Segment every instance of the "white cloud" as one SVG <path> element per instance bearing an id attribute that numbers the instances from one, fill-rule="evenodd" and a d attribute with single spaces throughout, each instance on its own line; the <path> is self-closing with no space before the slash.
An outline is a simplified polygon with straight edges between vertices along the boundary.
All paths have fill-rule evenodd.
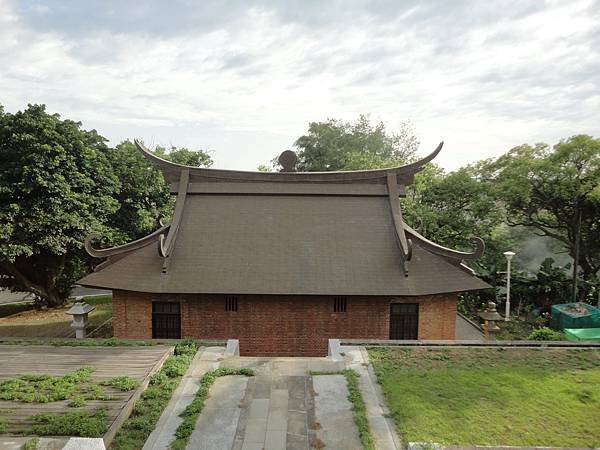
<path id="1" fill-rule="evenodd" d="M 503 3 L 504 7 L 481 8 L 482 2 L 438 6 L 420 3 L 402 10 L 393 3 L 384 11 L 349 4 L 342 13 L 329 15 L 336 8 L 320 9 L 319 5 L 285 9 L 272 6 L 239 7 L 224 20 L 222 11 L 196 11 L 188 4 L 189 16 L 211 26 L 192 28 L 184 11 L 169 11 L 177 20 L 164 19 L 164 30 L 152 24 L 146 31 L 142 25 L 157 22 L 152 10 L 107 8 L 106 15 L 74 8 L 69 22 L 53 3 L 18 9 L 16 2 L 0 1 L 0 100 L 8 110 L 22 109 L 28 102 L 47 103 L 49 110 L 77 120 L 115 141 L 127 137 L 139 137 L 149 142 L 213 148 L 219 167 L 253 169 L 290 145 L 306 128 L 308 122 L 329 117 L 350 119 L 367 112 L 393 126 L 409 118 L 415 125 L 426 152 L 444 138 L 448 146 L 438 161 L 449 168 L 501 153 L 523 142 L 550 141 L 581 132 L 599 135 L 600 95 L 599 5 L 588 1 L 551 2 L 540 8 L 537 1 L 522 9 L 523 2 Z M 87 29 L 80 27 L 88 18 L 76 14 L 91 14 L 96 18 Z"/>

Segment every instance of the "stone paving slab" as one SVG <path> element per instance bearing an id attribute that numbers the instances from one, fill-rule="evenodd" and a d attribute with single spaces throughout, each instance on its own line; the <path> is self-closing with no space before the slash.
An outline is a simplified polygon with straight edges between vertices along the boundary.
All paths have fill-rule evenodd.
<path id="1" fill-rule="evenodd" d="M 317 437 L 325 444 L 325 448 L 329 450 L 361 450 L 362 446 L 357 431 L 352 412 L 352 405 L 348 399 L 348 391 L 345 377 L 341 375 L 322 375 L 313 377 L 313 385 L 315 392 L 315 419 L 320 426 L 316 433 Z"/>
<path id="2" fill-rule="evenodd" d="M 200 380 L 203 374 L 207 372 L 218 368 L 220 359 L 224 351 L 224 347 L 208 347 L 204 349 L 200 349 L 193 359 L 187 371 L 159 419 L 155 428 L 148 438 L 142 450 L 168 450 L 170 444 L 174 439 L 175 431 L 182 422 L 183 419 L 179 416 L 192 401 L 200 385 Z"/>
<path id="3" fill-rule="evenodd" d="M 359 387 L 365 403 L 367 417 L 375 443 L 375 447 L 379 450 L 396 450 L 401 448 L 400 441 L 395 432 L 394 425 L 391 420 L 386 417 L 388 412 L 379 387 L 376 382 L 376 377 L 370 368 L 368 362 L 369 361 L 367 352 L 363 347 L 353 346 L 342 346 L 342 350 L 346 356 L 348 368 L 355 370 L 360 375 L 358 381 Z"/>
<path id="4" fill-rule="evenodd" d="M 233 445 L 240 414 L 240 402 L 244 395 L 247 385 L 247 378 L 240 376 L 227 376 L 217 378 L 211 388 L 209 397 L 197 422 L 186 449 L 203 450 L 215 450 L 230 449 Z"/>

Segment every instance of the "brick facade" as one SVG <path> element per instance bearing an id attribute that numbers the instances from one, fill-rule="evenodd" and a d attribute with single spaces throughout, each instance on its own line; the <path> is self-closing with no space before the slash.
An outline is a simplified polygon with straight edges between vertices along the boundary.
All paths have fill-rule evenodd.
<path id="1" fill-rule="evenodd" d="M 148 339 L 152 338 L 152 315 L 151 294 L 128 291 L 119 291 L 115 290 L 113 293 L 113 332 L 115 337 L 134 339 Z"/>
<path id="2" fill-rule="evenodd" d="M 242 355 L 323 356 L 327 354 L 327 338 L 356 338 L 389 339 L 389 315 L 391 302 L 419 303 L 419 315 L 418 338 L 424 340 L 446 340 L 455 338 L 455 328 L 457 296 L 453 294 L 418 297 L 398 297 L 347 296 L 347 312 L 333 312 L 333 296 L 284 296 L 238 295 L 238 311 L 225 311 L 225 295 L 156 295 L 125 291 L 113 291 L 113 325 L 115 337 L 124 338 L 152 338 L 152 300 L 181 302 L 181 334 L 183 338 L 214 339 L 236 338 L 240 340 L 240 351 Z"/>

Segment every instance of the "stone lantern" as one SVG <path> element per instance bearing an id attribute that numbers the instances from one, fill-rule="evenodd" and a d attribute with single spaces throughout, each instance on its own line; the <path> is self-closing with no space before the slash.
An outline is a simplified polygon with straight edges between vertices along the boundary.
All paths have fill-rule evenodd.
<path id="1" fill-rule="evenodd" d="M 485 310 L 479 312 L 479 317 L 485 321 L 483 327 L 485 334 L 486 340 L 490 340 L 491 334 L 496 332 L 501 329 L 495 324 L 495 322 L 503 320 L 503 317 L 497 312 L 495 302 L 489 301 Z"/>
<path id="2" fill-rule="evenodd" d="M 88 314 L 96 308 L 84 302 L 76 302 L 66 313 L 73 316 L 72 321 L 71 327 L 75 329 L 75 334 L 77 339 L 82 339 L 86 337 L 86 329 L 88 322 Z"/>

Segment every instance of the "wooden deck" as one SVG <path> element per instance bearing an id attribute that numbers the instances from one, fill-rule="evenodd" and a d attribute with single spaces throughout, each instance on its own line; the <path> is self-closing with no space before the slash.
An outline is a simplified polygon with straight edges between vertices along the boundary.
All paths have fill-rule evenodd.
<path id="1" fill-rule="evenodd" d="M 134 391 L 122 392 L 110 387 L 104 387 L 105 391 L 116 398 L 114 400 L 104 401 L 90 401 L 82 408 L 92 410 L 102 407 L 107 408 L 109 434 L 114 434 L 123 416 L 127 416 L 133 405 L 134 400 L 139 397 L 147 382 L 150 374 L 158 370 L 173 348 L 167 346 L 131 347 L 68 347 L 0 345 L 0 381 L 26 374 L 64 375 L 86 365 L 96 368 L 91 377 L 92 381 L 99 382 L 118 376 L 128 376 L 140 381 L 140 387 Z M 68 407 L 69 400 L 49 403 L 26 403 L 11 401 L 0 401 L 0 418 L 5 419 L 10 431 L 17 432 L 28 429 L 31 425 L 31 416 L 47 412 L 57 413 L 74 411 L 81 408 Z"/>

